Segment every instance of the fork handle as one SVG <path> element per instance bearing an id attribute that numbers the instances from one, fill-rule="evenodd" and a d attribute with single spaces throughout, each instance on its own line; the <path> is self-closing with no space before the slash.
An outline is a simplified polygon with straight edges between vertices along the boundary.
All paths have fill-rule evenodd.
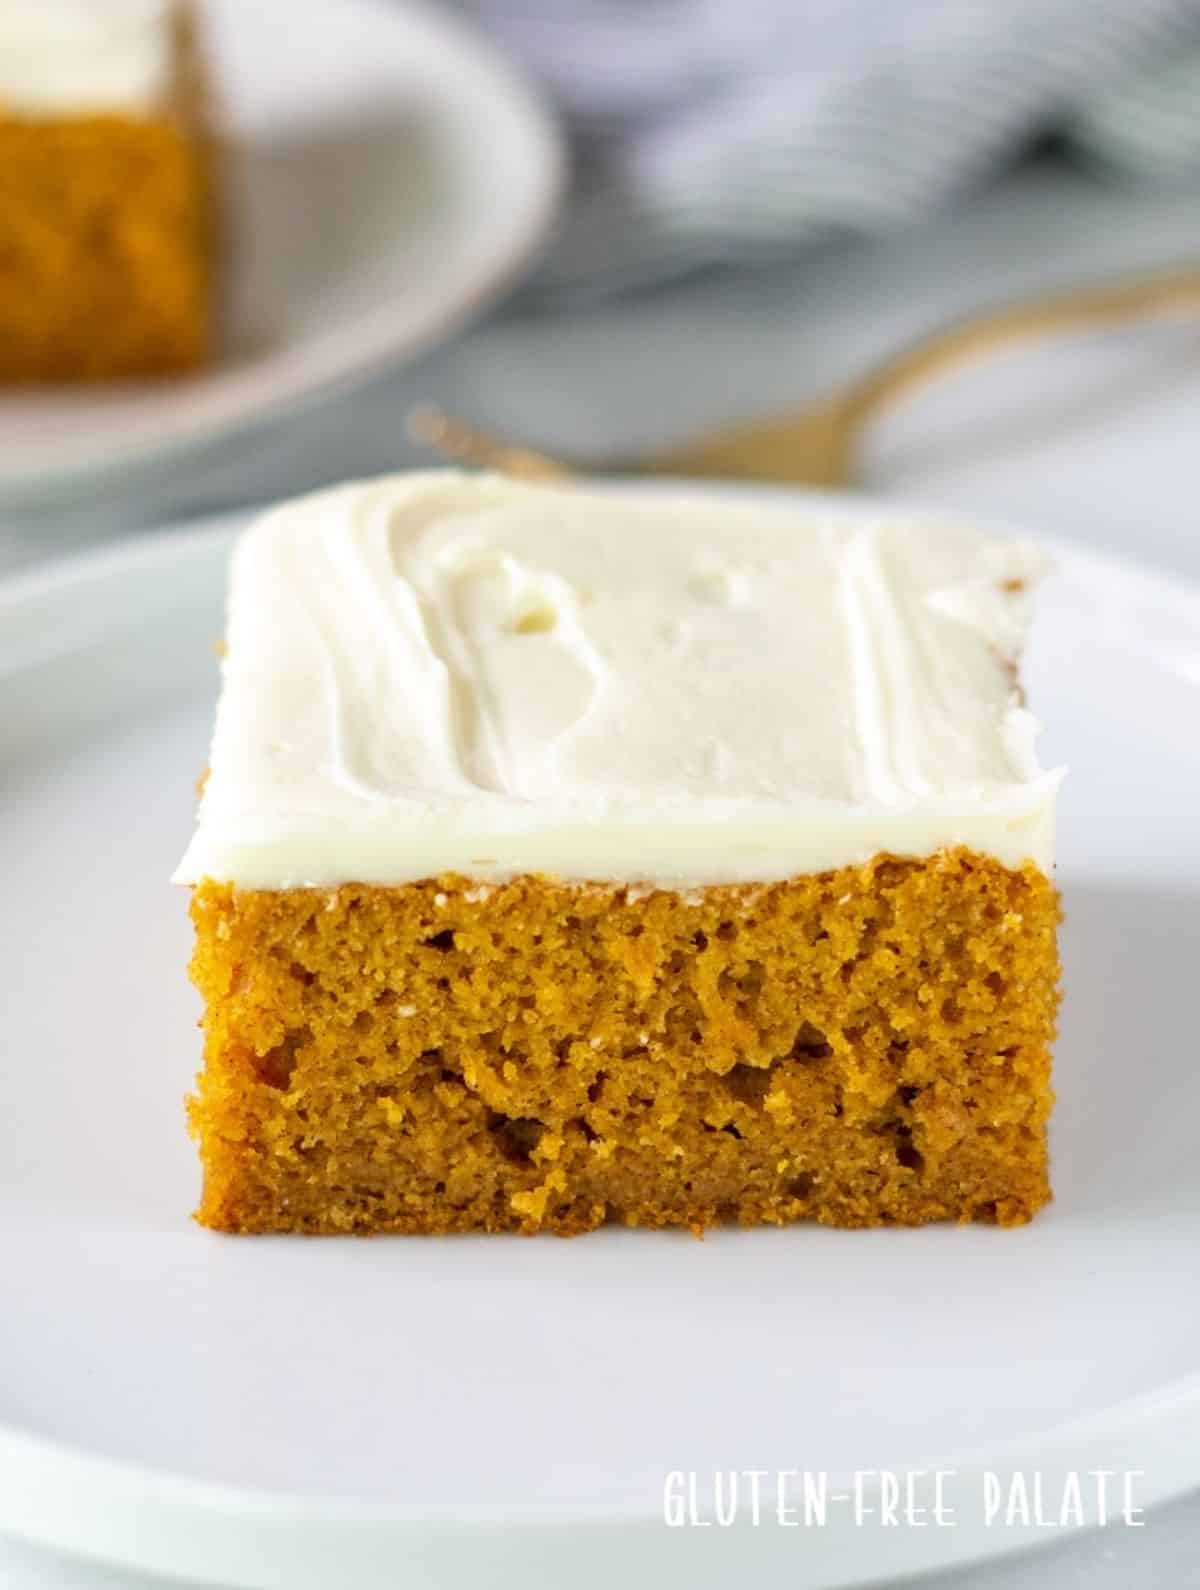
<path id="1" fill-rule="evenodd" d="M 1181 307 L 1200 306 L 1200 269 L 1187 267 L 1032 299 L 973 313 L 919 338 L 888 357 L 843 392 L 840 405 L 847 423 L 856 429 L 879 410 L 907 392 L 998 347 L 1072 329 L 1115 324 Z"/>
<path id="2" fill-rule="evenodd" d="M 853 479 L 853 454 L 861 429 L 875 413 L 914 388 L 997 347 L 1081 327 L 1117 323 L 1183 306 L 1200 306 L 1200 268 L 1193 266 L 1023 301 L 970 314 L 908 344 L 831 397 L 799 413 L 752 421 L 646 456 L 607 461 L 610 471 L 751 479 L 843 487 Z M 588 468 L 495 438 L 435 409 L 423 407 L 410 413 L 408 427 L 413 439 L 447 457 L 526 478 L 557 479 Z"/>

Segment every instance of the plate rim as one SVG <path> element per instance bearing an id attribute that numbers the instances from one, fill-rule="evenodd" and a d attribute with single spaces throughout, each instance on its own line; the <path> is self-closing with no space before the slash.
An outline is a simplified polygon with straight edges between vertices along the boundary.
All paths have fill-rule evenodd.
<path id="1" fill-rule="evenodd" d="M 786 1572 L 797 1587 L 862 1584 L 882 1573 L 930 1571 L 1062 1541 L 1082 1530 L 983 1532 L 982 1527 L 899 1532 L 910 1539 L 879 1541 L 869 1532 L 829 1526 L 799 1555 L 783 1530 L 670 1531 L 655 1514 L 636 1516 L 583 1506 L 554 1518 L 504 1507 L 493 1517 L 475 1507 L 467 1520 L 440 1513 L 407 1511 L 397 1503 L 344 1498 L 329 1501 L 223 1485 L 111 1456 L 0 1422 L 0 1529 L 120 1565 L 169 1574 L 185 1571 L 249 1586 L 320 1587 L 329 1552 L 369 1573 L 387 1547 L 383 1566 L 393 1579 L 363 1578 L 364 1586 L 392 1582 L 400 1560 L 418 1570 L 410 1584 L 449 1585 L 443 1569 L 479 1572 L 492 1562 L 500 1537 L 515 1563 L 532 1551 L 549 1567 L 578 1566 L 580 1544 L 587 1543 L 590 1562 L 580 1586 L 597 1586 L 628 1567 L 630 1551 L 667 1551 L 663 1571 L 687 1571 L 697 1590 L 724 1583 L 729 1564 L 714 1544 L 718 1538 L 739 1541 L 739 1570 Z M 1070 1421 L 1036 1428 L 996 1445 L 978 1445 L 929 1463 L 969 1475 L 993 1467 L 1053 1472 L 1088 1468 L 1099 1447 L 1111 1467 L 1154 1467 L 1154 1482 L 1143 1487 L 1146 1507 L 1165 1502 L 1200 1486 L 1200 1371 L 1192 1371 Z M 81 600 L 93 582 L 160 580 L 165 564 L 219 558 L 259 508 L 245 506 L 68 553 L 0 578 L 0 618 L 52 602 Z M 675 480 L 653 482 L 651 489 L 728 493 L 815 507 L 875 522 L 881 517 L 966 522 L 1006 535 L 1028 533 L 991 516 L 924 508 L 913 502 L 817 489 Z M 1175 606 L 1182 601 L 1200 617 L 1200 581 L 1060 537 L 1040 536 L 1039 542 L 1069 566 L 1135 580 Z M 6 648 L 0 644 L 0 676 L 6 671 Z"/>
<path id="2" fill-rule="evenodd" d="M 504 250 L 494 250 L 463 285 L 455 298 L 413 331 L 371 350 L 360 346 L 352 357 L 326 358 L 324 368 L 263 403 L 246 398 L 161 440 L 109 440 L 91 448 L 81 444 L 63 463 L 9 466 L 0 460 L 0 509 L 47 511 L 90 485 L 108 487 L 126 480 L 131 485 L 189 458 L 202 457 L 234 433 L 249 440 L 271 426 L 359 388 L 408 363 L 470 323 L 514 285 L 550 233 L 566 190 L 568 167 L 566 136 L 550 102 L 525 71 L 494 47 L 485 34 L 454 13 L 437 8 L 428 0 L 402 0 L 402 5 L 382 6 L 379 0 L 355 0 L 381 17 L 421 31 L 458 57 L 507 85 L 506 115 L 518 117 L 536 148 L 537 180 L 531 183 L 527 211 L 508 235 Z M 372 337 L 359 336 L 356 342 L 378 341 L 390 315 L 379 306 L 359 324 L 370 327 Z"/>
<path id="3" fill-rule="evenodd" d="M 804 1532 L 801 1554 L 784 1527 L 755 1528 L 742 1517 L 728 1530 L 669 1529 L 657 1513 L 626 1517 L 583 1506 L 553 1519 L 524 1516 L 508 1506 L 462 1520 L 447 1512 L 404 1513 L 391 1504 L 342 1501 L 320 1503 L 282 1493 L 254 1493 L 115 1459 L 0 1424 L 0 1530 L 111 1565 L 257 1590 L 325 1590 L 331 1560 L 362 1590 L 392 1590 L 401 1564 L 413 1589 L 452 1590 L 468 1571 L 488 1585 L 525 1584 L 531 1554 L 549 1583 L 570 1582 L 581 1590 L 610 1590 L 613 1577 L 658 1555 L 665 1573 L 700 1590 L 726 1590 L 729 1572 L 782 1575 L 799 1590 L 867 1587 L 880 1577 L 926 1573 L 1006 1557 L 1096 1532 L 1094 1523 L 1060 1527 L 1050 1537 L 1039 1524 L 1018 1525 L 998 1534 L 975 1518 L 953 1529 L 877 1532 L 855 1528 L 849 1513 L 836 1514 L 818 1531 Z M 929 1464 L 981 1482 L 985 1472 L 1038 1472 L 1050 1486 L 1095 1466 L 1098 1441 L 1106 1470 L 1140 1472 L 1152 1456 L 1167 1478 L 1145 1488 L 1144 1509 L 1169 1502 L 1195 1489 L 1195 1440 L 1200 1427 L 1200 1372 L 1180 1378 L 1172 1394 L 1155 1390 L 1062 1426 L 988 1450 L 986 1465 L 977 1452 Z M 514 1572 L 492 1577 L 499 1555 Z"/>

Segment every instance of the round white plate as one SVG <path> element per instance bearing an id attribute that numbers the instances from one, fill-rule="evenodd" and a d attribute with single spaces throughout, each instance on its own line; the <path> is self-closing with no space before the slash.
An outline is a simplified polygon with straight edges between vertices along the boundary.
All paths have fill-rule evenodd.
<path id="1" fill-rule="evenodd" d="M 1200 1153 L 1195 1001 L 1200 920 L 1200 591 L 1068 549 L 1045 593 L 1027 673 L 1051 760 L 1071 765 L 1060 814 L 1066 989 L 1053 1137 L 1056 1202 L 1026 1229 L 717 1231 L 705 1239 L 608 1229 L 582 1239 L 230 1239 L 190 1224 L 198 1175 L 180 1104 L 199 1059 L 184 896 L 165 882 L 190 830 L 193 780 L 205 761 L 229 524 L 140 540 L 0 586 L 0 953 L 5 1096 L 0 1123 L 0 1528 L 146 1568 L 277 1590 L 539 1584 L 842 1585 L 1058 1537 L 1056 1527 L 985 1526 L 976 1502 L 983 1471 L 1040 1473 L 1056 1513 L 1065 1470 L 1131 1470 L 1137 1507 L 1200 1482 Z M 666 1474 L 694 1470 L 702 1497 L 717 1470 L 825 1470 L 836 1493 L 856 1469 L 951 1468 L 956 1527 L 856 1528 L 849 1505 L 831 1504 L 825 1528 L 754 1527 L 744 1506 L 733 1528 L 669 1528 L 662 1519 Z M 829 513 L 878 513 L 832 500 Z"/>
<path id="2" fill-rule="evenodd" d="M 446 11 L 411 0 L 202 0 L 201 11 L 227 147 L 223 175 L 229 235 L 223 351 L 213 368 L 191 378 L 115 386 L 0 389 L 0 504 L 43 507 L 95 480 L 145 470 L 408 358 L 460 323 L 508 284 L 540 243 L 553 211 L 562 175 L 561 141 L 548 113 L 504 61 Z"/>

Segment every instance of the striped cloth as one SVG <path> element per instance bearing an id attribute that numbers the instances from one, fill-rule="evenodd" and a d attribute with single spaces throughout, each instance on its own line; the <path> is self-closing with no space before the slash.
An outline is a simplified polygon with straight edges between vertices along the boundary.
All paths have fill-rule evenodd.
<path id="1" fill-rule="evenodd" d="M 565 116 L 574 152 L 574 186 L 561 231 L 532 289 L 542 296 L 598 295 L 662 281 L 707 265 L 773 260 L 839 235 L 874 232 L 919 218 L 976 187 L 1049 134 L 1069 152 L 1130 176 L 1178 182 L 1200 181 L 1200 0 L 454 0 L 543 83 Z"/>

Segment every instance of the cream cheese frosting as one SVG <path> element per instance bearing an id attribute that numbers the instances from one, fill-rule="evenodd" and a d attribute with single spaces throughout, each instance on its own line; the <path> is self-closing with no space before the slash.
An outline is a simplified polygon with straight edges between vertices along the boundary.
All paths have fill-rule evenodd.
<path id="1" fill-rule="evenodd" d="M 253 888 L 403 883 L 449 871 L 489 880 L 534 871 L 568 879 L 688 885 L 764 881 L 866 861 L 879 852 L 918 856 L 962 844 L 1002 861 L 1051 869 L 1057 773 L 1041 771 L 1034 754 L 1035 723 L 1020 701 L 1014 666 L 1028 625 L 1032 585 L 1047 567 L 1036 548 L 956 526 L 734 502 L 717 494 L 618 493 L 433 471 L 351 484 L 286 503 L 262 516 L 241 538 L 233 558 L 223 690 L 196 832 L 175 881 L 222 880 Z"/>
<path id="2" fill-rule="evenodd" d="M 85 114 L 91 112 L 143 113 L 157 109 L 168 96 L 173 68 L 172 5 L 169 0 L 0 0 L 0 111 L 31 115 Z"/>

